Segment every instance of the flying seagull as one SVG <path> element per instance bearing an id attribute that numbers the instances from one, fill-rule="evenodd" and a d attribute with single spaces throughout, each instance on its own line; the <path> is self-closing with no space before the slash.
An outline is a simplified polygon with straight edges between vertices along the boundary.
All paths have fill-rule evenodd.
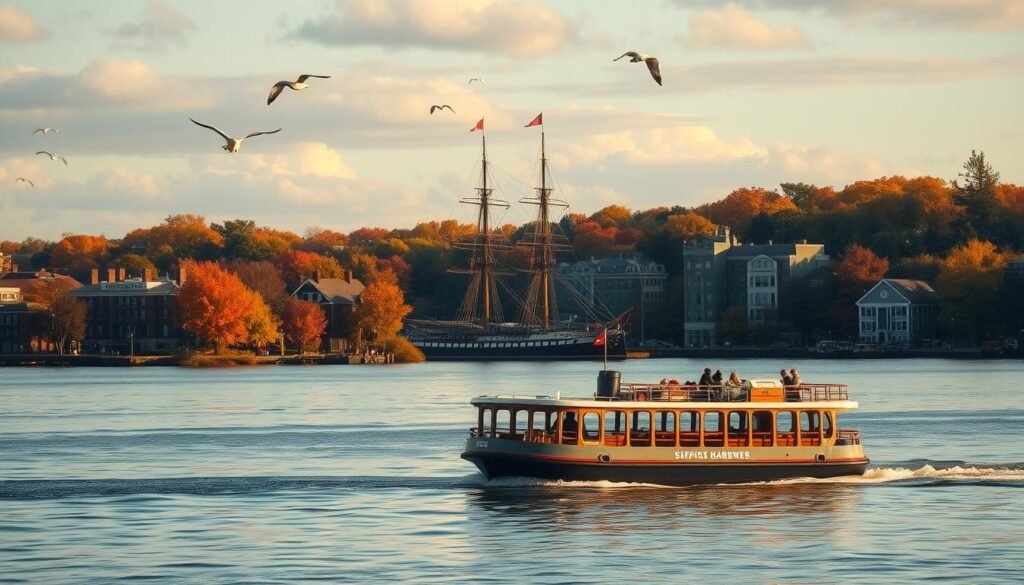
<path id="1" fill-rule="evenodd" d="M 630 51 L 625 53 L 612 61 L 616 61 L 624 57 L 630 56 L 630 63 L 645 62 L 653 78 L 661 87 L 662 81 L 659 62 L 658 59 L 650 55 L 638 53 L 634 51 Z"/>
<path id="2" fill-rule="evenodd" d="M 50 157 L 50 160 L 54 161 L 59 159 L 68 167 L 68 161 L 62 156 L 53 154 L 47 151 L 39 151 L 35 153 L 37 155 L 44 154 Z"/>
<path id="3" fill-rule="evenodd" d="M 193 119 L 189 118 L 196 125 L 206 128 L 215 132 L 225 139 L 226 143 L 222 148 L 226 151 L 230 153 L 238 152 L 243 141 L 256 136 L 267 134 L 273 134 L 281 131 L 281 128 L 271 131 L 261 131 L 251 133 L 242 138 L 232 138 L 227 135 L 216 127 L 198 122 Z"/>
<path id="4" fill-rule="evenodd" d="M 39 128 L 34 131 L 33 134 L 42 133 L 46 134 L 47 133 L 59 133 L 59 130 L 52 128 L 46 127 L 48 128 Z"/>
<path id="5" fill-rule="evenodd" d="M 471 84 L 475 81 L 481 83 L 485 83 L 485 80 L 481 78 L 475 77 L 470 79 L 469 78 L 468 85 L 473 85 Z"/>
<path id="6" fill-rule="evenodd" d="M 34 183 L 30 180 L 22 177 L 18 177 L 15 182 L 23 182 L 27 183 L 33 187 L 34 189 Z"/>
<path id="7" fill-rule="evenodd" d="M 327 79 L 331 76 L 304 74 L 298 77 L 296 81 L 280 81 L 274 84 L 267 98 L 267 104 L 270 105 L 281 93 L 286 86 L 296 91 L 305 89 L 309 87 L 305 82 L 311 77 Z"/>
<path id="8" fill-rule="evenodd" d="M 433 114 L 436 110 L 449 109 L 454 115 L 455 111 L 450 105 L 445 104 L 446 105 L 432 105 L 430 109 L 430 114 Z"/>

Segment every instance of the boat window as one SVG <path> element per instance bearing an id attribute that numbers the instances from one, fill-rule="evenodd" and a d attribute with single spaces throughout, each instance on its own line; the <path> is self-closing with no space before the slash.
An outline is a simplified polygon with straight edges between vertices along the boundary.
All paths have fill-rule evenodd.
<path id="1" fill-rule="evenodd" d="M 777 445 L 782 446 L 795 446 L 797 443 L 797 437 L 796 418 L 792 411 L 778 411 L 776 414 L 776 435 Z"/>
<path id="2" fill-rule="evenodd" d="M 749 426 L 748 415 L 747 411 L 731 411 L 729 414 L 728 439 L 728 446 L 740 447 L 749 446 L 748 435 L 748 430 Z"/>
<path id="3" fill-rule="evenodd" d="M 562 421 L 562 444 L 577 444 L 578 432 L 578 414 L 576 410 L 561 411 Z"/>
<path id="4" fill-rule="evenodd" d="M 589 442 L 593 441 L 595 442 L 599 440 L 600 434 L 600 416 L 598 412 L 591 411 L 584 414 L 582 432 L 583 436 L 583 440 Z"/>
<path id="5" fill-rule="evenodd" d="M 709 411 L 704 413 L 704 445 L 711 447 L 719 447 L 724 445 L 724 416 L 722 412 L 714 411 Z"/>
<path id="6" fill-rule="evenodd" d="M 626 437 L 626 416 L 625 411 L 619 410 L 610 410 L 604 412 L 604 444 L 610 446 L 624 446 L 627 444 Z"/>
<path id="7" fill-rule="evenodd" d="M 528 428 L 529 418 L 529 414 L 527 410 L 524 409 L 515 411 L 514 416 L 514 425 L 516 438 L 523 438 L 525 435 Z"/>
<path id="8" fill-rule="evenodd" d="M 490 408 L 483 408 L 480 412 L 480 418 L 479 425 L 481 430 L 480 435 L 483 436 L 491 436 L 492 422 L 492 412 Z"/>
<path id="9" fill-rule="evenodd" d="M 772 413 L 769 411 L 755 411 L 752 416 L 751 421 L 751 425 L 753 434 L 754 446 L 773 446 L 773 430 Z"/>
<path id="10" fill-rule="evenodd" d="M 700 447 L 700 420 L 699 413 L 695 411 L 682 411 L 679 416 L 680 436 L 680 446 L 685 447 Z"/>
<path id="11" fill-rule="evenodd" d="M 632 422 L 630 430 L 630 446 L 651 446 L 651 413 L 648 411 L 634 411 L 632 414 Z"/>
<path id="12" fill-rule="evenodd" d="M 537 442 L 552 442 L 557 432 L 557 418 L 554 412 L 542 411 L 534 411 L 532 415 L 531 436 L 531 440 Z"/>
<path id="13" fill-rule="evenodd" d="M 509 409 L 496 409 L 495 436 L 499 438 L 508 438 L 508 436 L 511 431 L 511 427 L 510 423 L 511 415 Z"/>
<path id="14" fill-rule="evenodd" d="M 803 446 L 811 446 L 820 445 L 821 441 L 820 436 L 820 413 L 816 411 L 802 411 L 800 414 L 800 444 Z"/>
<path id="15" fill-rule="evenodd" d="M 674 447 L 676 444 L 676 413 L 673 411 L 656 411 L 654 419 L 655 421 L 655 436 L 656 446 L 663 446 Z"/>
<path id="16" fill-rule="evenodd" d="M 826 410 L 824 418 L 824 425 L 823 429 L 825 439 L 833 437 L 833 431 L 834 427 L 833 422 L 833 413 Z"/>

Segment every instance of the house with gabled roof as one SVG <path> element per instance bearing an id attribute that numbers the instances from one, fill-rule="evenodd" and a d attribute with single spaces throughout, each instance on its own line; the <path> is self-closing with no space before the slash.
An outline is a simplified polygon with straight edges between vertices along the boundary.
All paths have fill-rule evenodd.
<path id="1" fill-rule="evenodd" d="M 342 278 L 323 278 L 318 271 L 314 271 L 313 276 L 302 282 L 291 295 L 291 297 L 320 305 L 327 319 L 327 324 L 322 339 L 322 348 L 327 351 L 338 352 L 347 350 L 347 340 L 354 332 L 354 313 L 365 286 L 360 280 L 354 278 L 351 270 L 345 270 Z"/>
<path id="2" fill-rule="evenodd" d="M 865 341 L 877 343 L 910 343 L 919 342 L 924 339 L 935 339 L 940 298 L 938 294 L 926 281 L 905 279 L 882 279 L 862 296 L 856 303 L 859 316 L 859 338 Z"/>

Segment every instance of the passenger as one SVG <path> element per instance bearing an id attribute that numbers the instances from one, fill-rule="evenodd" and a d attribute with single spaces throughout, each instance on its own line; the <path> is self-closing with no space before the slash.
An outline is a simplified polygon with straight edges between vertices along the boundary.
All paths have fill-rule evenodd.
<path id="1" fill-rule="evenodd" d="M 712 381 L 714 385 L 722 385 L 723 375 L 721 370 L 716 370 L 712 377 Z"/>
<path id="2" fill-rule="evenodd" d="M 792 386 L 793 382 L 791 375 L 784 369 L 780 370 L 781 382 L 783 386 Z"/>
<path id="3" fill-rule="evenodd" d="M 708 386 L 713 384 L 712 375 L 710 368 L 705 368 L 702 375 L 699 380 L 698 384 L 702 386 Z"/>
<path id="4" fill-rule="evenodd" d="M 577 423 L 576 416 L 575 412 L 567 412 L 564 417 L 563 422 L 563 433 L 569 432 L 574 433 L 577 431 Z"/>
<path id="5" fill-rule="evenodd" d="M 727 395 L 730 400 L 742 400 L 744 392 L 743 383 L 737 372 L 733 371 L 728 379 L 725 383 L 726 391 Z"/>
<path id="6" fill-rule="evenodd" d="M 795 368 L 790 370 L 791 384 L 795 386 L 801 385 L 801 379 L 799 374 Z"/>
<path id="7" fill-rule="evenodd" d="M 737 387 L 742 386 L 742 382 L 737 372 L 733 371 L 730 375 L 729 379 L 725 384 L 729 386 L 733 386 Z"/>

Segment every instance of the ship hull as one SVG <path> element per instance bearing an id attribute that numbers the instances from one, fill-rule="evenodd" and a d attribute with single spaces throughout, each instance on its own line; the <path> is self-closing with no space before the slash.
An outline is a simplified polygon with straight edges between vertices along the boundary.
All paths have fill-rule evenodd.
<path id="1" fill-rule="evenodd" d="M 410 341 L 424 353 L 428 361 L 510 361 L 577 360 L 626 360 L 626 350 L 624 336 L 620 333 L 614 334 L 610 331 L 607 337 L 607 348 L 602 345 L 595 345 L 596 335 L 577 337 L 551 337 L 535 336 L 502 338 L 490 337 L 475 339 L 447 340 L 422 340 L 410 339 Z"/>
<path id="2" fill-rule="evenodd" d="M 476 465 L 486 478 L 523 477 L 547 480 L 578 481 L 602 481 L 656 484 L 674 486 L 770 481 L 797 478 L 829 478 L 862 475 L 869 462 L 865 459 L 851 461 L 774 463 L 756 462 L 707 464 L 694 462 L 662 463 L 555 461 L 509 454 L 483 454 L 466 452 L 461 456 Z"/>

